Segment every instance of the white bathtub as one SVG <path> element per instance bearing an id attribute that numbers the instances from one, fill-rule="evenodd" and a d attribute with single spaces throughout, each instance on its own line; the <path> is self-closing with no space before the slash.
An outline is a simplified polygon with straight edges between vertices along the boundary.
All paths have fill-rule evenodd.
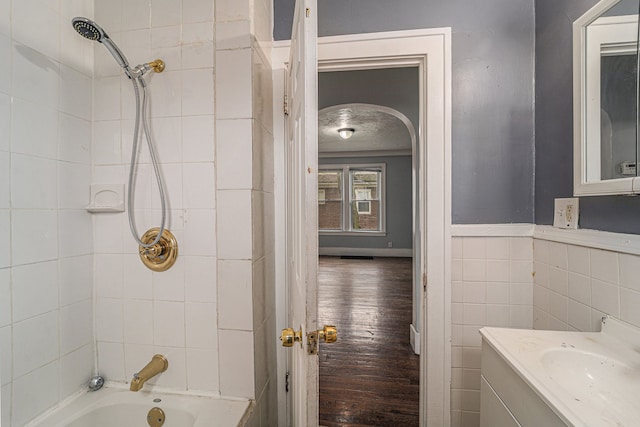
<path id="1" fill-rule="evenodd" d="M 231 400 L 219 398 L 155 392 L 142 390 L 138 392 L 132 392 L 127 389 L 105 387 L 98 391 L 84 393 L 58 408 L 39 417 L 25 427 L 148 427 L 147 414 L 152 407 L 160 407 L 167 417 L 163 427 L 221 427 L 243 426 L 248 418 L 250 402 L 245 400 Z"/>

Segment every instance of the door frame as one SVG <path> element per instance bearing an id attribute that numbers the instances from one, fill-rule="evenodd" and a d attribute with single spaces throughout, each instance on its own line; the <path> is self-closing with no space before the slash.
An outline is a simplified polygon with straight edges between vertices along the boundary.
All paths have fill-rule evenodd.
<path id="1" fill-rule="evenodd" d="M 446 28 L 426 29 L 324 37 L 318 37 L 318 72 L 406 67 L 419 67 L 420 113 L 415 161 L 417 185 L 416 212 L 414 235 L 420 241 L 413 247 L 417 273 L 422 284 L 419 288 L 420 308 L 420 425 L 430 427 L 449 426 L 451 422 L 450 403 L 451 359 L 451 126 L 451 28 Z M 284 169 L 284 67 L 288 59 L 289 41 L 274 42 L 272 54 L 274 101 L 274 194 L 276 282 L 276 330 L 287 327 L 286 289 L 284 289 L 284 222 L 284 176 L 280 174 Z M 284 391 L 287 368 L 287 353 L 281 349 L 278 353 L 278 390 Z M 286 396 L 279 391 L 278 401 L 279 420 L 286 419 Z"/>

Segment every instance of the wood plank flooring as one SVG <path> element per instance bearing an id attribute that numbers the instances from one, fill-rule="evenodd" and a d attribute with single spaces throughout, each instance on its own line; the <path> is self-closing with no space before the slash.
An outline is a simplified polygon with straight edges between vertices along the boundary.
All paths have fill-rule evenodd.
<path id="1" fill-rule="evenodd" d="M 412 320 L 412 260 L 408 258 L 376 258 L 372 260 L 342 259 L 335 257 L 319 257 L 318 292 L 319 324 L 336 324 L 338 332 L 338 341 L 334 344 L 320 344 L 320 374 L 319 379 L 320 425 L 329 427 L 400 426 L 404 427 L 417 426 L 419 421 L 419 356 L 415 355 L 410 347 L 409 326 Z"/>

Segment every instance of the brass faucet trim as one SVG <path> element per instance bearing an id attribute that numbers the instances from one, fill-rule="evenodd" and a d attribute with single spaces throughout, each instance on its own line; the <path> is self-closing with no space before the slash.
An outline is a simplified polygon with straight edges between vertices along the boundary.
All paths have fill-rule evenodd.
<path id="1" fill-rule="evenodd" d="M 165 228 L 160 239 L 155 245 L 148 247 L 139 246 L 139 255 L 144 265 L 150 269 L 157 272 L 165 271 L 175 264 L 178 256 L 178 245 L 177 240 L 173 234 Z M 146 245 L 153 243 L 158 235 L 160 229 L 156 227 L 147 231 L 140 239 Z"/>
<path id="2" fill-rule="evenodd" d="M 167 370 L 168 366 L 168 360 L 162 355 L 156 354 L 148 364 L 139 372 L 134 374 L 130 386 L 130 390 L 136 392 L 142 389 L 144 385 L 148 380 L 161 373 Z"/>

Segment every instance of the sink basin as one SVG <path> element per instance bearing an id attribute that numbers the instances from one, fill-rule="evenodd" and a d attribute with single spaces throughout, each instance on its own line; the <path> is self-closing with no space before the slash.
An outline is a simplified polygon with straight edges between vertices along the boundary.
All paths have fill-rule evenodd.
<path id="1" fill-rule="evenodd" d="M 568 426 L 595 427 L 605 426 L 628 427 L 640 426 L 640 346 L 640 329 L 610 317 L 604 317 L 601 332 L 583 332 L 524 330 L 497 328 L 484 328 L 480 331 L 485 341 L 517 374 L 556 415 Z"/>
<path id="2" fill-rule="evenodd" d="M 638 372 L 626 364 L 614 358 L 595 353 L 566 348 L 546 350 L 541 357 L 541 363 L 551 380 L 571 394 L 578 401 L 589 401 L 593 404 L 600 405 L 606 405 L 617 404 L 626 400 L 631 396 L 635 400 L 640 394 L 640 384 L 638 380 Z"/>

